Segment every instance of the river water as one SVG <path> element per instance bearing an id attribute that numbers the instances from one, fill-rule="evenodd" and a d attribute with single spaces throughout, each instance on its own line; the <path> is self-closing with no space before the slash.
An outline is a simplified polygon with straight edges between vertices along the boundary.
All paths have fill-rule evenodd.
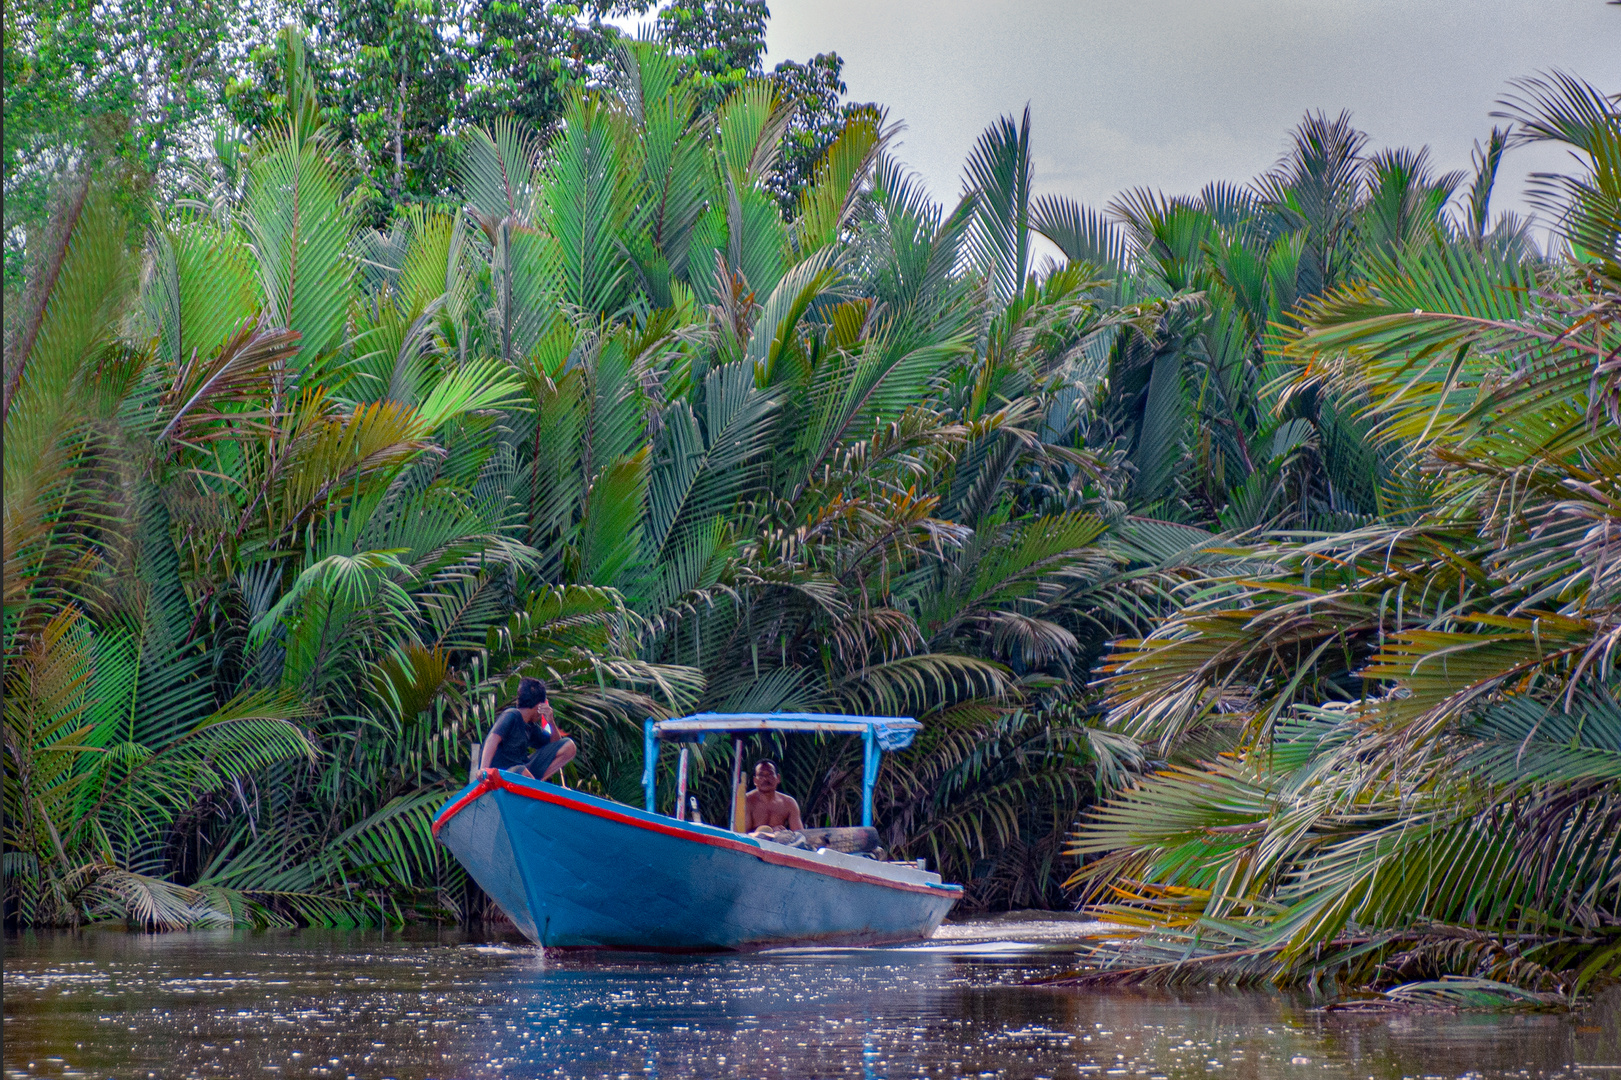
<path id="1" fill-rule="evenodd" d="M 1381 1080 L 1410 1077 L 1556 1077 L 1621 1080 L 1621 1002 L 1612 997 L 1580 1016 L 1362 1015 L 1317 1012 L 1309 1001 L 1264 993 L 1186 992 L 1175 994 L 1042 988 L 1022 984 L 1072 964 L 1071 923 L 1003 921 L 945 927 L 939 940 L 908 949 L 779 952 L 727 957 L 586 956 L 555 959 L 511 940 L 479 940 L 457 932 L 410 936 L 321 932 L 138 934 L 102 931 L 11 936 L 5 942 L 4 1065 L 5 1077 L 232 1078 L 321 1077 L 351 1078 L 708 1077 L 944 1077 L 1163 1080 L 1196 1076 L 1227 1080 Z"/>

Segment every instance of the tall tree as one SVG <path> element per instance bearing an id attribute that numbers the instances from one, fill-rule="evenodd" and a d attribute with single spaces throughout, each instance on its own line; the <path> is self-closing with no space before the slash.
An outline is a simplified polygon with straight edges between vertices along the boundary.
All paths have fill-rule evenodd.
<path id="1" fill-rule="evenodd" d="M 233 43 L 247 32 L 255 18 L 246 8 L 221 0 L 181 5 L 141 1 L 111 5 L 72 0 L 23 3 L 5 0 L 3 189 L 6 203 L 5 292 L 11 298 L 21 289 L 29 259 L 48 250 L 49 195 L 77 172 L 96 171 L 106 176 L 136 228 L 145 222 L 145 199 L 159 170 L 172 169 L 215 105 L 214 95 L 240 51 Z"/>

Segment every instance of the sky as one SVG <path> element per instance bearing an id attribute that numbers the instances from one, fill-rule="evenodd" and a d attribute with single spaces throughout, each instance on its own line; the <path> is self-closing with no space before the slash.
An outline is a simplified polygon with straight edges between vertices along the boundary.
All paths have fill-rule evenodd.
<path id="1" fill-rule="evenodd" d="M 1212 180 L 1246 181 L 1273 165 L 1286 148 L 1288 133 L 1307 111 L 1350 111 L 1371 147 L 1429 145 L 1438 172 L 1469 168 L 1472 147 L 1487 137 L 1512 79 L 1559 67 L 1611 93 L 1621 91 L 1621 8 L 1596 0 L 1037 0 L 770 0 L 767 65 L 833 50 L 843 57 L 850 100 L 879 102 L 906 125 L 897 154 L 922 176 L 937 199 L 954 201 L 962 189 L 961 166 L 979 133 L 998 116 L 1031 108 L 1034 183 L 1037 193 L 1066 194 L 1100 209 L 1119 191 L 1146 185 L 1170 194 L 1193 193 Z M 1528 172 L 1560 167 L 1565 153 L 1547 146 L 1510 151 L 1501 170 L 1492 208 L 1528 211 L 1523 192 Z"/>

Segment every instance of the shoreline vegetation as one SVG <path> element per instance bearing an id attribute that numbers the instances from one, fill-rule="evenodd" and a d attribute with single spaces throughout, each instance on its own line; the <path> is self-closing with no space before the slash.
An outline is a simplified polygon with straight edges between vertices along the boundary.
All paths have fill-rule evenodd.
<path id="1" fill-rule="evenodd" d="M 1100 212 L 1031 189 L 1031 116 L 999 118 L 973 148 L 961 199 L 937 202 L 890 152 L 898 127 L 879 106 L 841 105 L 837 57 L 762 73 L 763 4 L 692 5 L 715 34 L 752 11 L 736 50 L 694 46 L 692 18 L 636 42 L 601 26 L 587 65 L 548 84 L 547 108 L 439 118 L 432 139 L 355 121 L 329 36 L 282 29 L 233 92 L 235 125 L 151 155 L 143 173 L 90 126 L 55 157 L 7 152 L 7 198 L 50 180 L 49 214 L 8 233 L 4 405 L 4 908 L 7 927 L 384 926 L 486 918 L 492 910 L 427 828 L 520 675 L 540 676 L 579 749 L 568 783 L 639 804 L 642 718 L 700 711 L 826 710 L 915 716 L 925 724 L 913 749 L 886 757 L 875 805 L 884 847 L 967 884 L 966 911 L 1078 907 L 1119 928 L 1073 977 L 1083 985 L 1275 985 L 1426 1007 L 1569 1008 L 1621 977 L 1621 121 L 1616 100 L 1563 72 L 1514 81 L 1471 173 L 1435 174 L 1424 150 L 1371 150 L 1348 116 L 1307 115 L 1273 171 L 1183 198 L 1133 190 Z M 753 745 L 776 758 L 808 821 L 845 826 L 859 813 L 860 763 L 846 746 Z M 1539 251 L 1525 222 L 1489 208 L 1501 155 L 1534 140 L 1570 149 L 1567 171 L 1534 178 L 1533 198 L 1555 247 Z M 731 747 L 698 746 L 692 784 L 707 816 L 727 803 Z"/>

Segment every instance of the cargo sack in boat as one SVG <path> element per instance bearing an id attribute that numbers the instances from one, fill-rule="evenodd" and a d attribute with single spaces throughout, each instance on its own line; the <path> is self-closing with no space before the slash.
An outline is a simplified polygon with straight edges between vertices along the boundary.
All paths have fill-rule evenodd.
<path id="1" fill-rule="evenodd" d="M 815 846 L 806 842 L 806 834 L 791 829 L 779 828 L 767 825 L 755 829 L 749 836 L 786 846 L 810 850 Z"/>
<path id="2" fill-rule="evenodd" d="M 838 828 L 806 829 L 802 834 L 808 847 L 813 849 L 822 848 L 845 853 L 860 854 L 874 852 L 879 849 L 879 835 L 874 827 L 840 827 Z"/>

